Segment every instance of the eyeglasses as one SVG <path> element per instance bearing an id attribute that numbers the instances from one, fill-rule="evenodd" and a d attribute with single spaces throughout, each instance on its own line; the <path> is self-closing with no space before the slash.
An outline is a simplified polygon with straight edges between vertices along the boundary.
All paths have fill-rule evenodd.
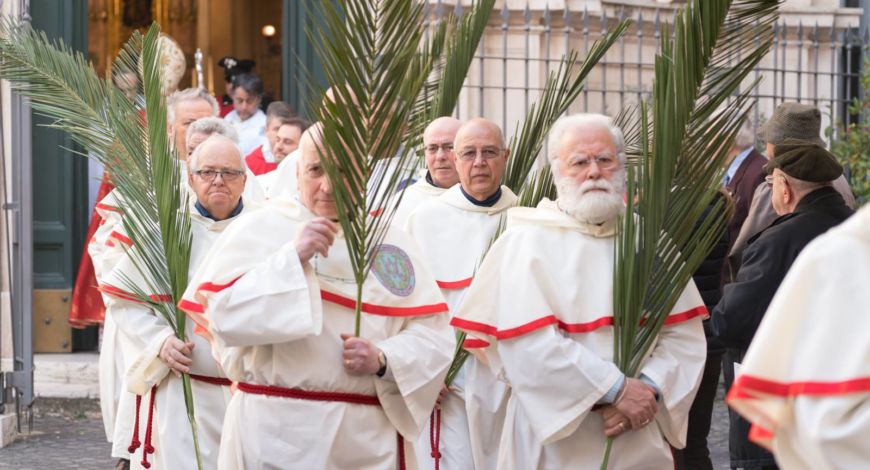
<path id="1" fill-rule="evenodd" d="M 204 170 L 199 170 L 192 172 L 206 181 L 214 181 L 217 176 L 220 175 L 224 182 L 231 182 L 236 180 L 246 173 L 240 170 L 215 170 L 208 169 Z"/>
<path id="2" fill-rule="evenodd" d="M 445 143 L 440 145 L 436 144 L 431 144 L 425 147 L 426 153 L 433 154 L 437 154 L 439 150 L 443 150 L 446 154 L 453 150 L 453 143 Z"/>
<path id="3" fill-rule="evenodd" d="M 492 147 L 488 147 L 480 149 L 468 148 L 463 150 L 458 153 L 458 158 L 462 161 L 473 161 L 479 155 L 485 160 L 489 160 L 494 159 L 502 155 L 503 149 Z"/>
<path id="4" fill-rule="evenodd" d="M 570 160 L 570 167 L 580 171 L 587 171 L 590 167 L 593 160 L 594 160 L 597 166 L 602 170 L 614 170 L 619 164 L 619 160 L 615 155 L 607 154 L 604 154 L 592 157 L 581 157 Z"/>

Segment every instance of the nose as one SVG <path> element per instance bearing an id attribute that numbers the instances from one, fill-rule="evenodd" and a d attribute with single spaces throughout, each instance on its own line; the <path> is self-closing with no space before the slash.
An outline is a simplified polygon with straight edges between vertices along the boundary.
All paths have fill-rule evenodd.
<path id="1" fill-rule="evenodd" d="M 590 159 L 590 165 L 587 171 L 586 176 L 587 179 L 598 180 L 601 176 L 601 170 L 597 163 L 596 159 Z"/>
<path id="2" fill-rule="evenodd" d="M 322 191 L 327 194 L 331 194 L 332 192 L 332 186 L 329 180 L 329 178 L 324 175 L 322 179 L 321 186 L 321 191 Z"/>

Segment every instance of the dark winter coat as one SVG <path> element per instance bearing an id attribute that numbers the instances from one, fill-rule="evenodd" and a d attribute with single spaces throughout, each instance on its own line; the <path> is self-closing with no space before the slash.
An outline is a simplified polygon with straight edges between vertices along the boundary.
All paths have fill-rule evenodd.
<path id="1" fill-rule="evenodd" d="M 768 306 L 788 270 L 803 248 L 816 237 L 848 218 L 853 212 L 846 204 L 842 196 L 833 187 L 824 187 L 810 193 L 801 200 L 793 213 L 777 218 L 769 227 L 750 239 L 742 258 L 742 263 L 735 282 L 725 286 L 723 297 L 712 312 L 711 325 L 716 336 L 727 348 L 723 368 L 726 390 L 730 388 L 734 378 L 734 362 L 741 363 Z M 729 440 L 731 468 L 753 468 L 776 465 L 772 455 L 748 440 L 749 423 L 737 414 L 729 410 L 730 419 Z"/>

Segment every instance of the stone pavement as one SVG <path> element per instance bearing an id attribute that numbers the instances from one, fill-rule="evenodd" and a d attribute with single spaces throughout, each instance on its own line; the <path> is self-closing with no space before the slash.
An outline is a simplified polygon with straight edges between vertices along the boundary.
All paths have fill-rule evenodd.
<path id="1" fill-rule="evenodd" d="M 110 455 L 110 446 L 106 440 L 96 400 L 62 400 L 39 398 L 34 414 L 33 433 L 21 438 L 9 447 L 0 450 L 0 469 L 31 470 L 49 469 L 54 470 L 78 469 L 97 470 L 110 470 L 114 468 L 114 462 Z M 720 393 L 714 410 L 713 425 L 709 440 L 715 470 L 725 470 L 729 469 L 727 442 L 728 419 L 720 387 Z"/>
<path id="2" fill-rule="evenodd" d="M 22 435 L 14 444 L 0 450 L 0 469 L 31 470 L 49 469 L 54 470 L 78 469 L 97 470 L 110 470 L 114 468 L 113 460 L 110 455 L 110 444 L 106 442 L 104 428 L 100 418 L 98 401 L 93 399 L 57 399 L 39 398 L 35 404 L 32 433 L 27 434 L 27 423 L 22 420 Z"/>

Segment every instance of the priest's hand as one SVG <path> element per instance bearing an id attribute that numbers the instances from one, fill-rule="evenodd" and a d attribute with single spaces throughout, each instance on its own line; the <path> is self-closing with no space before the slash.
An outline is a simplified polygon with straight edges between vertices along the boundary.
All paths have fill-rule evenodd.
<path id="1" fill-rule="evenodd" d="M 318 217 L 305 224 L 305 225 L 297 237 L 294 244 L 301 263 L 305 265 L 317 252 L 325 257 L 328 256 L 328 251 L 333 242 L 338 230 L 337 224 L 323 217 Z"/>
<path id="2" fill-rule="evenodd" d="M 613 406 L 606 406 L 597 411 L 602 414 L 604 433 L 606 437 L 616 437 L 631 429 L 631 424 L 629 419 Z"/>
<path id="3" fill-rule="evenodd" d="M 631 425 L 631 429 L 638 430 L 650 423 L 654 418 L 658 410 L 658 406 L 654 389 L 649 385 L 638 379 L 630 378 L 626 378 L 624 389 L 619 395 L 613 406 L 629 420 Z"/>
<path id="4" fill-rule="evenodd" d="M 195 346 L 193 342 L 185 342 L 173 335 L 169 335 L 164 342 L 161 348 L 159 355 L 160 359 L 174 372 L 176 376 L 180 377 L 182 373 L 189 373 L 192 360 L 190 357 Z"/>
<path id="5" fill-rule="evenodd" d="M 348 374 L 359 376 L 376 374 L 381 367 L 379 359 L 380 350 L 368 340 L 348 334 L 340 334 L 341 338 L 344 342 L 344 348 L 342 356 L 344 368 Z"/>

